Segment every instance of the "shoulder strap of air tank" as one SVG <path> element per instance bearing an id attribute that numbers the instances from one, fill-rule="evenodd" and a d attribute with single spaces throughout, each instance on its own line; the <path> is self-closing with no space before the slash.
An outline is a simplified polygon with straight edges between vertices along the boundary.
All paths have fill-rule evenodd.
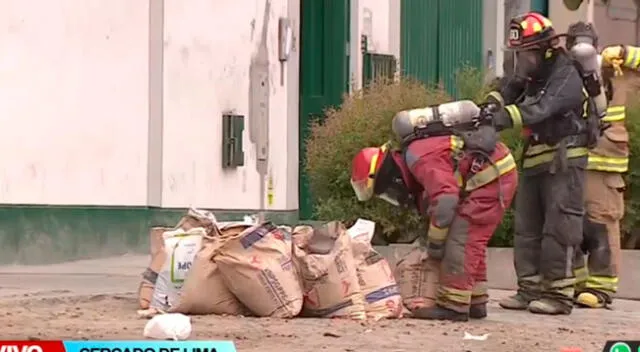
<path id="1" fill-rule="evenodd" d="M 453 132 L 449 130 L 445 130 L 432 132 L 428 131 L 428 128 L 424 128 L 422 129 L 417 129 L 412 133 L 404 137 L 401 142 L 402 147 L 405 148 L 411 143 L 417 140 L 426 138 L 442 136 L 446 136 L 453 135 Z"/>
<path id="2" fill-rule="evenodd" d="M 459 195 L 460 199 L 464 199 L 470 193 L 466 190 L 468 181 L 469 180 L 482 170 L 482 166 L 487 162 L 492 163 L 490 157 L 486 153 L 479 151 L 471 150 L 464 153 L 471 157 L 471 165 L 466 175 L 463 178 L 460 174 L 461 182 L 460 191 Z M 458 166 L 459 158 L 454 164 L 455 168 L 454 170 L 459 174 Z"/>

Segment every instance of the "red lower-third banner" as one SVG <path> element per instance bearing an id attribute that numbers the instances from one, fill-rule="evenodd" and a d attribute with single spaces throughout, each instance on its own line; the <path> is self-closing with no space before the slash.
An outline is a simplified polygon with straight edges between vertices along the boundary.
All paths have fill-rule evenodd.
<path id="1" fill-rule="evenodd" d="M 236 352 L 235 344 L 231 341 L 64 341 L 60 340 L 58 341 L 0 341 L 0 352 Z"/>

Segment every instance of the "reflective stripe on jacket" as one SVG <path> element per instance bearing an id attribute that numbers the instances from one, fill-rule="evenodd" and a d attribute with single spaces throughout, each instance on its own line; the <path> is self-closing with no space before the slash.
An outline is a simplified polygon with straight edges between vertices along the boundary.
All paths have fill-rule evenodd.
<path id="1" fill-rule="evenodd" d="M 498 143 L 495 150 L 491 156 L 494 165 L 484 162 L 475 173 L 471 172 L 474 158 L 465 154 L 463 138 L 455 136 L 437 136 L 428 138 L 415 140 L 405 148 L 405 161 L 415 180 L 425 190 L 422 194 L 422 204 L 422 209 L 429 218 L 428 238 L 431 244 L 444 245 L 451 224 L 456 215 L 456 211 L 461 195 L 466 192 L 481 192 L 484 187 L 500 186 L 495 184 L 499 176 L 506 176 L 516 172 L 516 164 L 508 148 L 502 143 Z M 496 197 L 500 196 L 498 189 Z"/>
<path id="2" fill-rule="evenodd" d="M 626 45 L 625 48 L 626 54 L 624 58 L 624 62 L 623 65 L 634 70 L 636 70 L 640 68 L 640 48 L 633 46 Z"/>
<path id="3" fill-rule="evenodd" d="M 469 192 L 486 185 L 513 170 L 517 167 L 516 161 L 511 153 L 507 151 L 501 158 L 492 161 L 494 165 L 484 165 L 482 169 L 467 179 L 465 183 L 459 169 L 455 171 L 456 178 L 458 182 L 458 186 L 461 187 L 465 186 L 464 191 Z M 464 144 L 461 138 L 455 136 L 451 136 L 451 148 L 454 154 L 457 155 L 462 151 Z"/>
<path id="4" fill-rule="evenodd" d="M 523 160 L 522 164 L 524 169 L 527 169 L 536 167 L 546 163 L 550 163 L 554 160 L 558 145 L 536 144 L 528 147 L 523 156 Z M 514 105 L 507 105 L 505 109 L 513 121 L 514 127 L 518 127 L 522 126 L 522 117 L 517 105 L 513 104 Z M 589 151 L 586 147 L 576 146 L 569 146 L 567 149 L 567 158 L 570 159 L 588 156 Z"/>
<path id="5" fill-rule="evenodd" d="M 590 170 L 619 173 L 624 173 L 628 171 L 629 158 L 628 133 L 624 124 L 625 120 L 625 106 L 612 106 L 607 109 L 607 115 L 603 118 L 603 122 L 611 124 L 608 128 L 604 130 L 603 134 L 598 140 L 596 147 L 592 149 L 589 153 L 587 169 Z"/>

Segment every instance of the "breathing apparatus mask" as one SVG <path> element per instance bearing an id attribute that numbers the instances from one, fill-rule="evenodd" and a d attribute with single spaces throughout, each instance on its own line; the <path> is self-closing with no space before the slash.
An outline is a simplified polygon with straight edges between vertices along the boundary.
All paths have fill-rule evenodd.
<path id="1" fill-rule="evenodd" d="M 514 74 L 518 80 L 528 81 L 537 78 L 542 67 L 543 66 L 544 54 L 540 49 L 527 49 L 529 50 L 516 51 L 514 57 Z"/>
<path id="2" fill-rule="evenodd" d="M 554 48 L 559 42 L 551 23 L 548 19 L 541 15 L 536 13 L 529 13 L 515 18 L 510 22 L 507 50 L 514 52 L 514 78 L 523 83 L 542 78 L 550 61 L 554 56 L 555 52 Z"/>
<path id="3" fill-rule="evenodd" d="M 415 199 L 409 190 L 407 183 L 408 171 L 400 154 L 397 150 L 386 153 L 381 165 L 376 174 L 373 192 L 377 197 L 395 206 L 409 207 L 415 205 Z"/>

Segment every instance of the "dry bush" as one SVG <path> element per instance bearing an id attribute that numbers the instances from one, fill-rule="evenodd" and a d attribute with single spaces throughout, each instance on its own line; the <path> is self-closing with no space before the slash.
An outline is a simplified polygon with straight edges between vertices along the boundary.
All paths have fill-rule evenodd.
<path id="1" fill-rule="evenodd" d="M 394 138 L 391 129 L 391 120 L 398 111 L 440 103 L 451 100 L 442 90 L 430 89 L 415 81 L 403 78 L 398 83 L 376 82 L 361 91 L 346 97 L 340 109 L 326 111 L 326 117 L 321 124 L 314 124 L 306 149 L 306 169 L 316 208 L 316 218 L 326 220 L 341 220 L 349 223 L 361 216 L 376 221 L 386 237 L 392 240 L 409 236 L 422 226 L 422 221 L 415 210 L 406 210 L 394 207 L 381 200 L 375 200 L 368 202 L 358 202 L 350 185 L 350 174 L 352 157 L 363 147 L 378 146 Z"/>

